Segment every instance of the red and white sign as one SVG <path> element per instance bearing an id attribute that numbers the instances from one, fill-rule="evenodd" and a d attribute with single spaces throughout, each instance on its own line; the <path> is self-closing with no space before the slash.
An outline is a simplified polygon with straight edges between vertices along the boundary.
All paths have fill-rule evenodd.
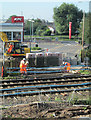
<path id="1" fill-rule="evenodd" d="M 72 26 L 72 22 L 69 22 L 69 39 L 71 39 L 71 34 Z"/>
<path id="2" fill-rule="evenodd" d="M 12 23 L 20 23 L 18 22 L 23 23 L 24 23 L 24 17 L 22 16 L 12 16 L 11 21 L 12 19 Z"/>

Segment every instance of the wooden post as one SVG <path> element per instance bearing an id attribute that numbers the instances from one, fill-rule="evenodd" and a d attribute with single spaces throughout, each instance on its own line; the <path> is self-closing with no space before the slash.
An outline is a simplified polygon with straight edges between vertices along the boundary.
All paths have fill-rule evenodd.
<path id="1" fill-rule="evenodd" d="M 84 28 L 85 16 L 85 12 L 83 12 L 83 22 L 82 35 L 82 49 L 83 51 L 83 47 L 84 37 Z"/>

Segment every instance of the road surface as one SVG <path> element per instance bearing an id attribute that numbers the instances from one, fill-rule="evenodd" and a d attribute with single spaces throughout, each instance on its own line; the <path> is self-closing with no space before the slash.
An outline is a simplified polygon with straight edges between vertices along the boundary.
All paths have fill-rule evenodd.
<path id="1" fill-rule="evenodd" d="M 37 43 L 40 45 L 38 46 L 46 50 L 48 49 L 49 52 L 58 52 L 67 53 L 68 55 L 68 57 L 72 57 L 76 55 L 76 54 L 80 54 L 81 49 L 82 49 L 81 45 L 74 41 L 63 41 L 59 42 L 43 42 Z M 33 46 L 33 43 L 32 44 Z"/>

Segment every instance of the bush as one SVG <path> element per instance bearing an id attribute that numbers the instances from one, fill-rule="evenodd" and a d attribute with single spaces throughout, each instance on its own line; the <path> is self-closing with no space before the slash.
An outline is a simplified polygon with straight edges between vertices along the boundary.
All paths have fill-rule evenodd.
<path id="1" fill-rule="evenodd" d="M 50 36 L 51 35 L 51 31 L 48 29 L 41 34 L 44 36 Z"/>
<path id="2" fill-rule="evenodd" d="M 87 75 L 91 74 L 91 71 L 89 70 L 80 70 L 79 73 L 84 74 L 89 74 Z"/>
<path id="3" fill-rule="evenodd" d="M 34 47 L 30 49 L 34 50 L 41 50 L 41 48 L 39 47 Z"/>

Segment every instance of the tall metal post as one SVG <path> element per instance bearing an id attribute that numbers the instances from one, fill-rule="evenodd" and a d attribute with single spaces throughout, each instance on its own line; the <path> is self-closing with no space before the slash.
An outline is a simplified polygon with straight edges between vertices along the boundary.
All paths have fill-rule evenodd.
<path id="1" fill-rule="evenodd" d="M 30 22 L 30 53 L 31 51 L 31 20 Z"/>
<path id="2" fill-rule="evenodd" d="M 4 60 L 5 62 L 4 53 L 4 41 L 3 41 L 2 54 L 2 61 L 3 59 L 2 66 L 2 72 L 1 76 L 4 77 Z"/>
<path id="3" fill-rule="evenodd" d="M 23 31 L 21 31 L 21 42 L 23 42 Z"/>
<path id="4" fill-rule="evenodd" d="M 84 37 L 84 28 L 85 16 L 85 10 L 83 13 L 83 22 L 82 35 L 82 49 L 83 51 L 83 47 Z"/>
<path id="5" fill-rule="evenodd" d="M 4 65 L 5 60 L 4 53 L 4 40 L 3 42 L 3 67 Z"/>
<path id="6" fill-rule="evenodd" d="M 32 21 L 32 42 L 33 40 L 33 22 L 35 21 Z"/>
<path id="7" fill-rule="evenodd" d="M 69 22 L 69 39 L 71 39 L 71 32 L 72 26 L 72 22 Z"/>
<path id="8" fill-rule="evenodd" d="M 11 40 L 13 40 L 13 32 L 11 32 Z"/>

